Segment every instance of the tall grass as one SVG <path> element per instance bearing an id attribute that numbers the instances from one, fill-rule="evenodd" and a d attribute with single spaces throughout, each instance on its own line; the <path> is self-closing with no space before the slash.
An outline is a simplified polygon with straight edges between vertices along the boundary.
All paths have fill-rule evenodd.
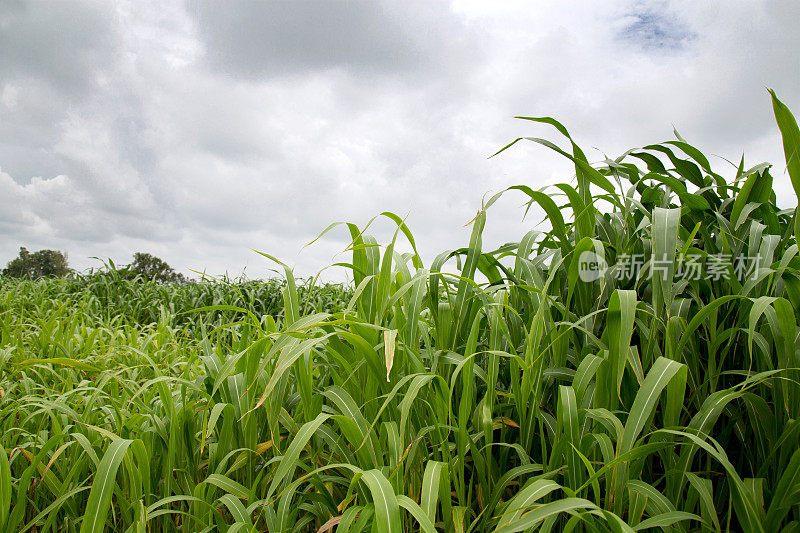
<path id="1" fill-rule="evenodd" d="M 348 224 L 354 292 L 343 309 L 305 309 L 291 270 L 287 267 L 279 320 L 251 309 L 238 310 L 234 324 L 197 322 L 197 335 L 181 335 L 167 309 L 146 328 L 83 300 L 70 300 L 48 285 L 4 284 L 0 298 L 0 427 L 0 525 L 7 531 L 457 531 L 761 531 L 800 531 L 800 357 L 797 350 L 800 278 L 795 211 L 778 208 L 768 165 L 735 168 L 724 178 L 701 152 L 681 139 L 630 151 L 617 159 L 591 165 L 563 126 L 551 118 L 527 118 L 554 126 L 571 148 L 532 138 L 575 162 L 576 180 L 542 191 L 518 185 L 499 194 L 521 194 L 547 214 L 548 226 L 496 251 L 483 250 L 481 235 L 493 196 L 475 216 L 468 246 L 440 254 L 427 268 L 417 253 L 396 253 L 398 239 L 417 249 L 411 231 L 398 216 L 384 213 L 398 228 L 384 247 L 354 224 Z M 791 113 L 772 95 L 794 188 L 800 191 L 800 135 Z M 742 256 L 761 258 L 755 276 L 740 277 Z M 608 265 L 596 279 L 586 278 L 586 256 Z M 227 302 L 212 299 L 204 311 L 233 311 Z M 143 293 L 134 304 L 144 307 L 159 299 Z M 686 274 L 691 261 L 701 264 L 702 276 Z M 641 269 L 629 269 L 631 258 L 641 258 Z"/>
<path id="2" fill-rule="evenodd" d="M 76 274 L 70 277 L 42 279 L 37 283 L 0 278 L 0 282 L 8 285 L 6 291 L 24 295 L 25 305 L 17 312 L 35 312 L 45 301 L 56 300 L 100 321 L 116 319 L 133 326 L 140 327 L 159 322 L 166 312 L 171 324 L 197 334 L 201 324 L 211 328 L 237 321 L 249 313 L 265 319 L 268 314 L 280 321 L 283 313 L 282 292 L 287 282 L 282 279 L 260 280 L 244 278 L 208 278 L 182 283 L 164 283 L 145 280 L 141 277 L 133 279 L 112 267 L 88 274 Z M 320 283 L 310 278 L 297 283 L 297 291 L 307 313 L 319 310 L 334 312 L 341 310 L 350 299 L 352 290 L 343 283 Z"/>

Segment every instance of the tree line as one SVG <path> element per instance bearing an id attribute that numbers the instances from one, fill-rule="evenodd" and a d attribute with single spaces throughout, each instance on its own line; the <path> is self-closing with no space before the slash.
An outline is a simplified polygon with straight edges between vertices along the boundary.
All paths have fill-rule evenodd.
<path id="1" fill-rule="evenodd" d="M 58 250 L 44 249 L 32 253 L 22 246 L 17 257 L 9 261 L 2 271 L 2 276 L 12 278 L 36 279 L 44 277 L 64 277 L 75 272 L 68 267 L 67 253 Z M 119 274 L 128 279 L 140 279 L 165 283 L 182 283 L 188 281 L 184 275 L 176 271 L 163 260 L 146 252 L 135 252 L 131 263 L 118 268 L 109 260 L 110 267 L 116 269 Z"/>

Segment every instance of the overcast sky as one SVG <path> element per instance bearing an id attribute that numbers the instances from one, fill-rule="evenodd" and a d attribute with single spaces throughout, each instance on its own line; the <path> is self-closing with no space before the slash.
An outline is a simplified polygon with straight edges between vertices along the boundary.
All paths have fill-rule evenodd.
<path id="1" fill-rule="evenodd" d="M 178 269 L 268 277 L 271 266 L 251 248 L 277 255 L 306 276 L 333 262 L 345 260 L 346 229 L 338 228 L 310 247 L 302 248 L 333 221 L 362 224 L 386 209 L 406 217 L 427 264 L 439 252 L 467 244 L 468 226 L 484 195 L 518 183 L 536 187 L 572 177 L 570 166 L 536 144 L 520 145 L 496 158 L 486 157 L 517 136 L 530 135 L 559 140 L 553 128 L 513 119 L 515 115 L 550 115 L 565 123 L 591 160 L 672 138 L 672 128 L 705 152 L 754 164 L 769 160 L 786 205 L 794 205 L 766 87 L 771 87 L 800 116 L 800 1 L 653 2 L 546 2 L 426 1 L 190 2 L 21 2 L 0 1 L 0 266 L 15 256 L 19 247 L 65 249 L 74 269 L 100 265 L 92 256 L 128 263 L 134 250 L 154 253 Z M 522 196 L 510 194 L 489 210 L 485 247 L 518 239 L 540 220 L 523 217 Z M 382 243 L 391 238 L 391 225 L 382 221 L 373 230 Z M 723 158 L 711 161 L 718 171 L 730 172 Z"/>

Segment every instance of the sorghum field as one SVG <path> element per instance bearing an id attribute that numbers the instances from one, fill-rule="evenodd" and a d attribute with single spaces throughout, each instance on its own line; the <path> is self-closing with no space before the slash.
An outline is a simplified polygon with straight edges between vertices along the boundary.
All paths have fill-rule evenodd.
<path id="1" fill-rule="evenodd" d="M 623 157 L 591 165 L 560 123 L 548 118 L 527 118 L 552 125 L 571 148 L 564 150 L 548 140 L 528 139 L 558 151 L 575 163 L 576 180 L 540 191 L 521 184 L 499 194 L 520 196 L 547 214 L 542 226 L 496 250 L 484 250 L 480 236 L 495 197 L 487 200 L 472 221 L 468 245 L 442 253 L 427 266 L 416 253 L 397 253 L 394 246 L 416 250 L 412 232 L 398 216 L 384 213 L 398 228 L 392 241 L 381 244 L 353 224 L 328 229 L 349 232 L 353 286 L 297 284 L 287 267 L 283 282 L 230 281 L 164 285 L 119 279 L 113 272 L 72 279 L 0 282 L 0 529 L 10 532 L 193 531 L 446 532 L 587 531 L 800 531 L 800 353 L 798 349 L 800 276 L 795 209 L 778 208 L 769 166 L 728 165 L 718 174 L 702 152 L 680 139 L 627 152 Z M 790 111 L 771 95 L 788 162 L 771 170 L 800 192 L 800 133 Z"/>

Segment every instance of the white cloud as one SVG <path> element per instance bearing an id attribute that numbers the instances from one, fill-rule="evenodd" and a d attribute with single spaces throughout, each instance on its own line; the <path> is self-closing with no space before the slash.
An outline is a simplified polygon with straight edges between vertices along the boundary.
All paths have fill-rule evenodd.
<path id="1" fill-rule="evenodd" d="M 535 186 L 571 177 L 569 163 L 535 145 L 519 146 L 493 159 L 485 158 L 514 137 L 531 134 L 561 141 L 552 128 L 511 119 L 515 115 L 551 115 L 564 122 L 592 159 L 672 137 L 672 125 L 702 150 L 737 159 L 744 149 L 751 164 L 764 159 L 775 162 L 779 190 L 790 191 L 765 85 L 775 88 L 789 106 L 800 112 L 796 65 L 800 64 L 800 39 L 791 25 L 800 14 L 791 2 L 621 2 L 611 7 L 587 1 L 579 4 L 510 2 L 487 9 L 485 2 L 419 3 L 426 9 L 399 9 L 400 4 L 342 3 L 303 4 L 227 3 L 223 13 L 206 2 L 123 2 L 112 4 L 42 4 L 0 12 L 0 24 L 15 26 L 1 38 L 11 52 L 0 61 L 0 168 L 0 219 L 4 236 L 0 261 L 12 258 L 19 246 L 67 249 L 73 267 L 95 266 L 94 255 L 127 263 L 133 250 L 151 251 L 181 270 L 202 269 L 263 275 L 268 264 L 249 248 L 267 251 L 297 265 L 300 275 L 312 274 L 332 261 L 345 244 L 346 232 L 338 229 L 308 249 L 301 248 L 332 221 L 347 220 L 362 224 L 385 209 L 406 216 L 424 257 L 467 243 L 470 221 L 485 194 L 519 182 Z M 535 215 L 522 224 L 522 197 L 511 194 L 490 211 L 485 240 L 487 249 L 518 238 L 536 222 Z M 76 5 L 67 28 L 46 7 Z M 390 239 L 392 226 L 382 221 L 374 227 L 381 241 Z M 76 53 L 66 53 L 64 44 L 74 38 Z M 47 37 L 32 41 L 31 32 Z"/>

